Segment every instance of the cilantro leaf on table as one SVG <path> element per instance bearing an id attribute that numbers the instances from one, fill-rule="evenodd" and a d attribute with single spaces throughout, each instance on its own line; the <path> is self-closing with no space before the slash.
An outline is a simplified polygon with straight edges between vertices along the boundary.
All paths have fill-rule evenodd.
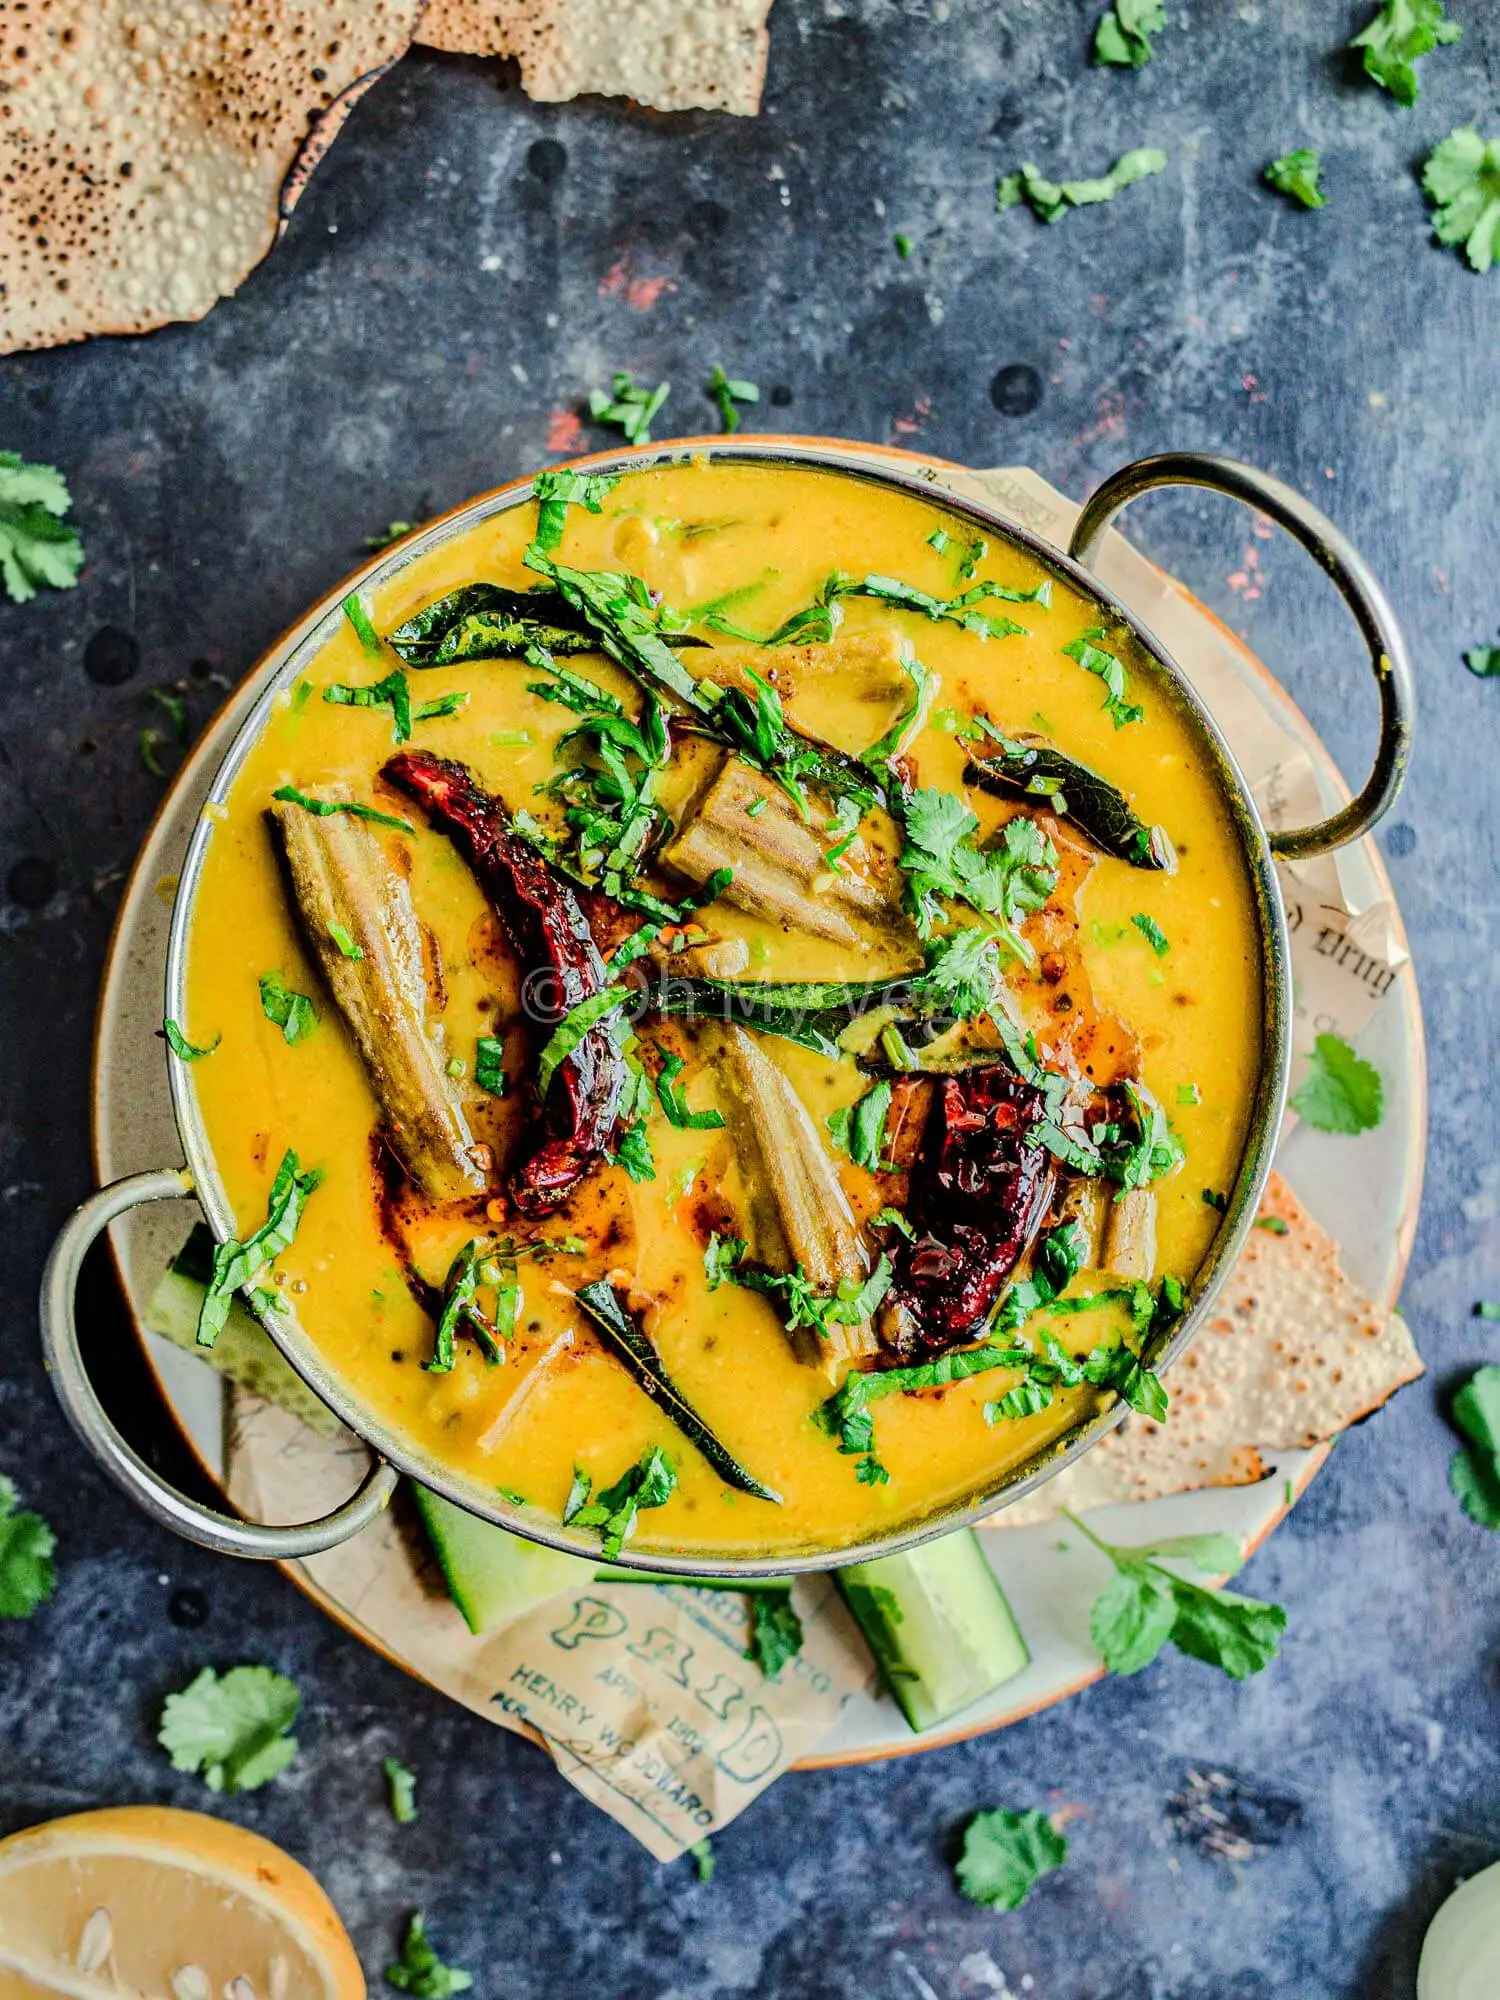
<path id="1" fill-rule="evenodd" d="M 1481 644 L 1467 651 L 1464 655 L 1465 663 L 1471 673 L 1480 678 L 1500 677 L 1500 644 Z"/>
<path id="2" fill-rule="evenodd" d="M 383 1976 L 389 1985 L 420 2000 L 447 2000 L 472 1988 L 472 1976 L 467 1972 L 444 1964 L 428 1938 L 422 1913 L 416 1912 L 411 1916 L 401 1949 L 400 1961 L 385 1968 Z"/>
<path id="3" fill-rule="evenodd" d="M 737 404 L 758 404 L 760 396 L 758 385 L 748 380 L 727 377 L 721 363 L 716 362 L 705 391 L 716 404 L 720 412 L 724 434 L 734 434 L 740 429 L 741 420 Z"/>
<path id="4" fill-rule="evenodd" d="M 1378 1127 L 1383 1115 L 1383 1085 L 1379 1072 L 1339 1036 L 1325 1032 L 1317 1036 L 1304 1079 L 1290 1100 L 1291 1107 L 1312 1128 L 1326 1133 L 1352 1135 Z"/>
<path id="5" fill-rule="evenodd" d="M 1471 267 L 1477 272 L 1485 272 L 1500 259 L 1500 139 L 1485 141 L 1474 126 L 1457 128 L 1433 150 L 1422 171 L 1422 188 L 1437 210 L 1433 219 L 1434 233 L 1443 245 L 1462 244 Z"/>
<path id="6" fill-rule="evenodd" d="M 801 1651 L 804 1638 L 803 1625 L 791 1602 L 790 1587 L 784 1590 L 767 1590 L 748 1593 L 751 1624 L 750 1641 L 745 1657 L 755 1661 L 766 1680 L 777 1681 L 783 1667 Z"/>
<path id="7" fill-rule="evenodd" d="M 1466 1441 L 1453 1456 L 1449 1474 L 1449 1485 L 1468 1516 L 1478 1524 L 1491 1530 L 1500 1530 L 1500 1367 L 1492 1365 L 1479 1368 L 1453 1397 L 1452 1419 Z"/>
<path id="8" fill-rule="evenodd" d="M 9 1478 L 0 1474 L 0 1618 L 18 1619 L 29 1616 L 53 1595 L 56 1579 L 53 1557 L 56 1544 L 52 1530 L 38 1514 L 18 1507 L 18 1490 Z"/>
<path id="9" fill-rule="evenodd" d="M 1054 183 L 1047 180 L 1033 163 L 1025 162 L 1017 171 L 1000 177 L 996 189 L 996 207 L 1001 213 L 1025 201 L 1043 223 L 1054 223 L 1073 208 L 1112 201 L 1118 193 L 1140 181 L 1165 171 L 1167 154 L 1155 148 L 1137 148 L 1121 156 L 1104 176 Z"/>
<path id="10" fill-rule="evenodd" d="M 610 393 L 595 388 L 588 395 L 588 412 L 593 421 L 618 426 L 630 444 L 645 444 L 651 441 L 650 424 L 670 395 L 670 383 L 662 382 L 654 391 L 636 384 L 630 371 L 616 371 L 613 375 Z"/>
<path id="11" fill-rule="evenodd" d="M 1163 0 L 1114 0 L 1114 4 L 1098 23 L 1093 46 L 1095 63 L 1141 69 L 1154 55 L 1151 37 L 1166 28 L 1166 14 Z"/>
<path id="12" fill-rule="evenodd" d="M 1375 15 L 1347 46 L 1362 51 L 1364 73 L 1408 108 L 1416 103 L 1420 92 L 1414 63 L 1438 46 L 1456 43 L 1462 36 L 1461 26 L 1445 19 L 1443 0 L 1381 0 Z"/>
<path id="13" fill-rule="evenodd" d="M 716 1870 L 716 1859 L 710 1840 L 706 1837 L 688 1846 L 686 1851 L 692 1858 L 695 1864 L 698 1881 L 703 1884 L 712 1883 Z"/>
<path id="14" fill-rule="evenodd" d="M 33 598 L 39 585 L 60 589 L 73 588 L 85 554 L 77 530 L 62 521 L 73 503 L 65 479 L 54 467 L 26 462 L 18 453 L 0 450 L 0 577 L 12 602 L 23 603 Z"/>
<path id="15" fill-rule="evenodd" d="M 965 1829 L 962 1853 L 954 1869 L 960 1891 L 972 1902 L 1003 1910 L 1016 1910 L 1026 1902 L 1033 1886 L 1043 1876 L 1060 1868 L 1067 1858 L 1068 1842 L 1045 1814 L 1035 1809 L 1022 1812 L 1000 1809 L 976 1813 Z"/>
<path id="16" fill-rule="evenodd" d="M 1109 1672 L 1131 1676 L 1153 1662 L 1167 1643 L 1239 1681 L 1262 1670 L 1276 1656 L 1287 1619 L 1283 1607 L 1193 1582 L 1162 1566 L 1165 1559 L 1185 1560 L 1204 1573 L 1234 1573 L 1243 1562 L 1238 1543 L 1223 1534 L 1182 1537 L 1142 1545 L 1114 1546 L 1095 1534 L 1074 1514 L 1066 1517 L 1113 1562 L 1117 1574 L 1092 1607 L 1089 1632 Z"/>
<path id="17" fill-rule="evenodd" d="M 390 521 L 383 530 L 367 535 L 364 539 L 364 548 L 373 553 L 380 552 L 406 537 L 413 531 L 414 523 L 407 521 Z"/>
<path id="18" fill-rule="evenodd" d="M 1321 162 L 1319 152 L 1310 148 L 1299 148 L 1272 160 L 1263 171 L 1263 178 L 1273 189 L 1294 199 L 1310 210 L 1326 205 L 1326 197 L 1321 184 Z"/>
<path id="19" fill-rule="evenodd" d="M 401 1825 L 412 1824 L 418 1816 L 415 1794 L 417 1781 L 415 1773 L 393 1756 L 382 1759 L 382 1771 L 387 1784 L 390 1809 L 394 1820 Z"/>
<path id="20" fill-rule="evenodd" d="M 200 1773 L 211 1791 L 233 1793 L 257 1789 L 286 1768 L 297 1754 L 298 1740 L 288 1733 L 297 1719 L 301 1697 L 294 1682 L 262 1665 L 241 1665 L 221 1676 L 206 1666 L 184 1690 L 167 1696 L 161 1715 L 157 1742 L 168 1751 L 175 1770 Z"/>

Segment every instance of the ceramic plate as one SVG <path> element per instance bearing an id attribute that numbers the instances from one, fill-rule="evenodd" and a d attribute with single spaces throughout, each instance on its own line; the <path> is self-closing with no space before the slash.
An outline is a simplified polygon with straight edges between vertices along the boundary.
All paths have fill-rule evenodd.
<path id="1" fill-rule="evenodd" d="M 177 869 L 214 771 L 259 688 L 254 675 L 233 693 L 180 770 L 140 853 L 119 912 L 101 994 L 94 1068 L 94 1150 L 100 1184 L 140 1170 L 178 1165 L 181 1159 L 159 1039 L 167 939 Z M 1313 1215 L 1339 1242 L 1343 1267 L 1375 1300 L 1394 1306 L 1410 1254 L 1421 1187 L 1426 1123 L 1424 1042 L 1416 985 L 1408 965 L 1379 1005 L 1359 1044 L 1386 1079 L 1386 1113 L 1379 1132 L 1351 1140 L 1300 1127 L 1283 1140 L 1275 1163 Z M 1032 1652 L 1031 1665 L 989 1700 L 939 1729 L 914 1736 L 889 1698 L 860 1696 L 849 1701 L 835 1730 L 806 1765 L 841 1764 L 910 1753 L 1003 1726 L 1080 1690 L 1102 1674 L 1086 1630 L 1099 1573 L 1090 1551 L 1059 1552 L 1056 1524 L 981 1533 Z M 222 1475 L 225 1397 L 222 1381 L 206 1364 L 141 1328 L 141 1310 L 197 1213 L 189 1203 L 156 1203 L 117 1222 L 111 1235 L 124 1289 L 152 1369 L 186 1439 L 208 1474 Z M 1099 1512 L 1101 1531 L 1122 1542 L 1222 1530 L 1254 1548 L 1273 1530 L 1322 1464 L 1330 1448 L 1281 1454 L 1261 1485 L 1203 1491 Z M 1348 791 L 1306 719 L 1252 654 L 1240 648 L 1237 669 L 1266 712 L 1312 756 L 1327 806 L 1340 803 Z M 1371 896 L 1395 900 L 1378 852 L 1369 840 L 1351 855 Z M 367 1644 L 377 1644 L 347 1609 L 290 1565 L 288 1573 L 327 1612 Z M 911 464 L 910 456 L 871 449 L 870 456 Z M 1105 562 L 1102 575 L 1130 602 Z"/>

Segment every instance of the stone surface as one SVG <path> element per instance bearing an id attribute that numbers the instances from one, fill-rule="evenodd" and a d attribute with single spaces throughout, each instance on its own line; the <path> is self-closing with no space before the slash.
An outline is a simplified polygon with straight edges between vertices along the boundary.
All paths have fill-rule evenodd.
<path id="1" fill-rule="evenodd" d="M 0 613 L 1 1214 L 0 1459 L 60 1531 L 61 1588 L 39 1618 L 0 1630 L 0 1827 L 126 1798 L 209 1803 L 152 1745 L 159 1700 L 203 1663 L 266 1659 L 303 1685 L 302 1753 L 285 1779 L 220 1809 L 281 1839 L 323 1875 L 376 1975 L 412 1907 L 486 2000 L 573 1989 L 618 2000 L 834 2000 L 1393 2000 L 1410 1995 L 1420 1930 L 1452 1880 L 1500 1854 L 1500 1565 L 1447 1493 L 1446 1392 L 1495 1346 L 1471 1303 L 1500 1285 L 1500 1168 L 1484 1106 L 1498 1060 L 1495 748 L 1499 693 L 1465 673 L 1460 653 L 1500 628 L 1495 542 L 1500 286 L 1431 244 L 1413 165 L 1456 123 L 1496 124 L 1500 16 L 1458 5 L 1465 41 L 1428 59 L 1412 112 L 1358 81 L 1336 49 L 1368 7 L 1175 0 L 1159 58 L 1139 76 L 1091 71 L 1084 56 L 1099 4 L 778 5 L 763 118 L 649 117 L 613 102 L 533 107 L 491 67 L 424 55 L 407 60 L 360 105 L 268 265 L 200 325 L 0 365 L 0 443 L 66 469 L 90 556 L 78 590 Z M 1407 1305 L 1433 1372 L 1348 1441 L 1246 1579 L 1292 1614 L 1283 1660 L 1242 1689 L 1178 1657 L 989 1739 L 903 1763 L 785 1780 L 719 1841 L 717 1880 L 658 1866 L 557 1780 L 539 1753 L 455 1711 L 344 1637 L 276 1574 L 208 1558 L 156 1531 L 120 1502 L 67 1434 L 37 1360 L 33 1294 L 50 1235 L 89 1183 L 87 1065 L 93 1000 L 119 885 L 161 790 L 137 751 L 143 728 L 172 734 L 153 687 L 182 688 L 194 728 L 276 632 L 361 556 L 364 535 L 544 462 L 584 391 L 618 365 L 673 382 L 673 429 L 713 428 L 702 384 L 716 359 L 768 392 L 750 424 L 911 443 L 971 463 L 1023 460 L 1078 494 L 1127 457 L 1169 445 L 1207 446 L 1269 467 L 1321 500 L 1381 571 L 1412 636 L 1425 712 L 1411 784 L 1383 838 L 1412 930 L 1433 1048 L 1432 1166 Z M 1373 743 L 1373 707 L 1353 633 L 1301 557 L 1221 502 L 1189 496 L 1143 503 L 1131 531 L 1261 648 L 1353 771 Z M 976 1806 L 1065 1806 L 1074 1854 L 1018 1916 L 975 1910 L 951 1886 L 954 1831 Z M 1172 155 L 1164 176 L 1050 229 L 990 207 L 994 174 L 1020 162 L 1090 174 L 1139 142 Z M 90 1301 L 97 1366 L 141 1438 L 180 1471 L 102 1272 Z M 1258 185 L 1263 161 L 1309 140 L 1323 146 L 1330 206 L 1306 215 Z M 421 1819 L 403 1830 L 387 1814 L 378 1764 L 392 1752 L 421 1772 Z"/>

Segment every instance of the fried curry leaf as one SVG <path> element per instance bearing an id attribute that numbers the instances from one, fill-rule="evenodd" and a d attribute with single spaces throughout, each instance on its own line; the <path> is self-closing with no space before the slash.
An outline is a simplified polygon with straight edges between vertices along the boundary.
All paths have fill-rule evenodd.
<path id="1" fill-rule="evenodd" d="M 306 1039 L 318 1025 L 318 1014 L 314 1003 L 308 996 L 287 987 L 279 972 L 271 972 L 260 976 L 259 989 L 263 1013 L 272 1024 L 281 1028 L 286 1044 L 293 1046 Z"/>
<path id="2" fill-rule="evenodd" d="M 976 1813 L 965 1829 L 961 1856 L 954 1868 L 959 1889 L 970 1901 L 992 1908 L 1012 1911 L 1023 1906 L 1038 1879 L 1062 1867 L 1068 1854 L 1068 1841 L 1039 1809 L 1020 1812 L 998 1809 Z"/>
<path id="3" fill-rule="evenodd" d="M 1324 206 L 1327 199 L 1321 185 L 1321 159 L 1316 149 L 1301 148 L 1273 159 L 1263 171 L 1263 178 L 1272 188 L 1298 201 L 1305 207 L 1312 209 Z"/>
<path id="4" fill-rule="evenodd" d="M 1163 0 L 1114 0 L 1114 4 L 1098 23 L 1094 41 L 1094 58 L 1097 63 L 1141 69 L 1154 55 L 1151 38 L 1166 27 L 1166 14 Z"/>
<path id="5" fill-rule="evenodd" d="M 1331 1134 L 1356 1134 L 1379 1126 L 1383 1113 L 1383 1082 L 1375 1067 L 1356 1053 L 1346 1040 L 1334 1034 L 1324 1033 L 1317 1036 L 1302 1083 L 1290 1099 L 1291 1108 L 1314 1129 Z"/>
<path id="6" fill-rule="evenodd" d="M 535 538 L 537 546 L 550 553 L 560 545 L 566 522 L 567 508 L 573 504 L 582 505 L 590 514 L 601 514 L 603 499 L 618 482 L 616 476 L 583 473 L 563 468 L 539 473 L 533 483 L 533 494 L 539 503 Z"/>
<path id="7" fill-rule="evenodd" d="M 663 1506 L 676 1489 L 677 1473 L 659 1446 L 654 1445 L 612 1485 L 592 1499 L 592 1482 L 587 1474 L 576 1470 L 574 1484 L 563 1516 L 564 1524 L 599 1528 L 603 1555 L 613 1561 L 633 1530 L 640 1509 Z"/>
<path id="8" fill-rule="evenodd" d="M 759 388 L 754 382 L 728 377 L 721 364 L 716 362 L 706 392 L 719 408 L 723 430 L 727 434 L 737 433 L 740 428 L 741 421 L 737 404 L 758 404 L 760 397 Z"/>
<path id="9" fill-rule="evenodd" d="M 402 1946 L 400 1962 L 385 1967 L 383 1976 L 389 1985 L 420 2000 L 450 2000 L 472 1988 L 473 1980 L 468 1972 L 448 1966 L 442 1961 L 428 1938 L 422 1913 L 416 1912 L 410 1918 Z"/>
<path id="10" fill-rule="evenodd" d="M 1362 51 L 1364 72 L 1406 107 L 1414 106 L 1420 93 L 1415 63 L 1438 46 L 1456 43 L 1462 36 L 1461 26 L 1445 19 L 1443 0 L 1381 0 L 1377 12 L 1361 33 L 1353 37 L 1348 47 Z"/>
<path id="11" fill-rule="evenodd" d="M 12 602 L 23 603 L 34 598 L 38 585 L 63 590 L 74 586 L 85 556 L 77 530 L 62 520 L 73 504 L 64 476 L 53 467 L 27 462 L 16 452 L 0 451 L 0 577 Z"/>
<path id="12" fill-rule="evenodd" d="M 38 1514 L 19 1507 L 17 1489 L 9 1478 L 0 1474 L 0 1618 L 18 1619 L 29 1616 L 52 1596 L 57 1581 L 53 1559 L 56 1543 L 52 1530 Z"/>
<path id="13" fill-rule="evenodd" d="M 619 426 L 629 444 L 643 444 L 650 442 L 650 424 L 670 395 L 670 383 L 663 382 L 653 391 L 635 383 L 631 371 L 615 371 L 610 393 L 595 388 L 588 395 L 588 412 L 594 422 Z"/>
<path id="14" fill-rule="evenodd" d="M 789 1587 L 783 1590 L 755 1591 L 748 1596 L 751 1627 L 746 1657 L 756 1662 L 765 1678 L 774 1682 L 779 1679 L 782 1668 L 801 1651 L 804 1639 L 803 1625 L 791 1602 L 791 1592 Z"/>
<path id="15" fill-rule="evenodd" d="M 1474 126 L 1457 128 L 1435 148 L 1423 168 L 1422 188 L 1435 206 L 1434 234 L 1445 245 L 1461 244 L 1474 271 L 1484 273 L 1500 258 L 1500 139 L 1484 140 Z"/>
<path id="16" fill-rule="evenodd" d="M 220 1676 L 212 1667 L 205 1667 L 183 1691 L 167 1696 L 160 1719 L 158 1742 L 168 1751 L 175 1770 L 200 1773 L 211 1791 L 233 1793 L 257 1789 L 286 1768 L 297 1754 L 297 1739 L 289 1734 L 300 1709 L 300 1695 L 295 1682 L 261 1665 L 241 1665 Z"/>
<path id="17" fill-rule="evenodd" d="M 996 186 L 996 207 L 1002 212 L 1026 201 L 1041 221 L 1054 224 L 1073 208 L 1108 202 L 1125 189 L 1146 178 L 1161 173 L 1167 165 L 1167 154 L 1155 148 L 1139 148 L 1122 155 L 1104 176 L 1054 183 L 1047 180 L 1033 163 L 1025 162 L 1017 171 L 1001 177 Z"/>

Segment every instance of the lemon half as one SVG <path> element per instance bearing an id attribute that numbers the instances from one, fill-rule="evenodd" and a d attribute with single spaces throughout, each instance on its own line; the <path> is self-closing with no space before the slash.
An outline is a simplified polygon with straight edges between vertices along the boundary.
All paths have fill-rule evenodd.
<path id="1" fill-rule="evenodd" d="M 364 2000 L 367 1987 L 352 1945 L 328 1897 L 310 1873 L 265 1838 L 207 1815 L 153 1806 L 110 1809 L 66 1817 L 0 1841 L 0 2000 L 118 2000 L 123 1993 L 158 2000 Z"/>

